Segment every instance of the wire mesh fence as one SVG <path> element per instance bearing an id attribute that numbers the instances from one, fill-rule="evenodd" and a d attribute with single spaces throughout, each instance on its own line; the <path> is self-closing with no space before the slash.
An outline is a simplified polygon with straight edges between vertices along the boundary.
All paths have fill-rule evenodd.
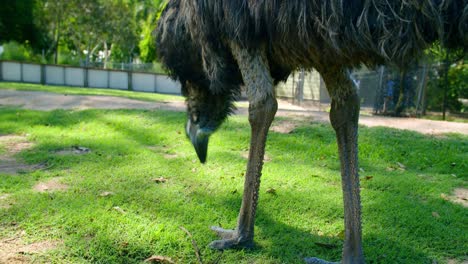
<path id="1" fill-rule="evenodd" d="M 435 64 L 423 63 L 403 70 L 388 66 L 382 66 L 372 70 L 364 68 L 352 71 L 349 75 L 357 88 L 361 101 L 361 106 L 372 108 L 374 114 L 395 115 L 424 115 L 427 109 L 441 112 L 447 109 L 456 112 L 463 112 L 467 106 L 463 106 L 463 97 L 468 85 L 466 71 L 453 71 L 457 64 Z M 330 102 L 323 80 L 319 81 L 309 81 L 310 76 L 319 73 L 299 71 L 291 76 L 286 83 L 286 89 L 292 90 L 288 93 L 281 90 L 281 95 L 288 95 L 295 102 L 301 102 L 305 100 L 314 100 L 324 104 Z M 311 99 L 307 94 L 315 94 Z"/>

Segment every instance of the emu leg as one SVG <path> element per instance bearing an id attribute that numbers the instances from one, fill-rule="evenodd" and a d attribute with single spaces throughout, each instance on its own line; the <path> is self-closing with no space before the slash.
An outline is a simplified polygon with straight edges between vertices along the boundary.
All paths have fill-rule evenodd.
<path id="1" fill-rule="evenodd" d="M 342 187 L 343 191 L 345 236 L 341 263 L 346 264 L 359 264 L 364 263 L 364 259 L 362 247 L 361 228 L 361 212 L 360 193 L 358 169 L 358 147 L 357 143 L 358 135 L 359 98 L 345 74 L 337 74 L 332 79 L 324 77 L 326 83 L 332 97 L 332 103 L 330 115 L 330 120 L 336 134 L 341 165 Z M 308 258 L 305 262 L 310 263 L 318 264 L 331 263 L 315 258 Z"/>
<path id="2" fill-rule="evenodd" d="M 277 102 L 273 95 L 273 82 L 264 56 L 260 53 L 253 54 L 241 49 L 235 45 L 231 45 L 233 54 L 238 63 L 247 89 L 247 93 L 249 100 L 249 121 L 251 128 L 251 137 L 249 155 L 245 179 L 243 196 L 241 208 L 239 213 L 237 227 L 233 230 L 227 230 L 217 227 L 212 227 L 212 230 L 216 232 L 221 239 L 213 241 L 209 247 L 222 250 L 223 249 L 243 247 L 253 247 L 254 227 L 256 209 L 258 200 L 260 181 L 265 149 L 266 140 L 269 129 L 277 110 Z"/>
<path id="3" fill-rule="evenodd" d="M 336 132 L 341 164 L 342 187 L 343 191 L 345 226 L 345 237 L 342 263 L 346 264 L 351 263 L 355 264 L 364 263 L 364 259 L 362 247 L 361 228 L 361 214 L 360 187 L 358 171 L 358 145 L 357 141 L 358 137 L 359 99 L 356 93 L 352 93 L 342 105 L 337 102 L 332 102 L 332 107 L 330 117 L 332 125 Z"/>

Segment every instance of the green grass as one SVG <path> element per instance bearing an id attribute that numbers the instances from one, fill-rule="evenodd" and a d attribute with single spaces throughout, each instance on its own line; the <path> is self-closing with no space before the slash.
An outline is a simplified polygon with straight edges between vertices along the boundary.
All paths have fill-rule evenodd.
<path id="1" fill-rule="evenodd" d="M 78 95 L 97 95 L 116 96 L 148 101 L 181 101 L 185 100 L 180 96 L 160 94 L 155 93 L 135 92 L 123 90 L 102 89 L 98 88 L 83 88 L 77 87 L 59 86 L 55 86 L 34 84 L 20 83 L 4 82 L 0 82 L 0 89 L 8 90 L 29 91 L 36 91 L 49 92 L 61 94 Z"/>
<path id="2" fill-rule="evenodd" d="M 37 258 L 36 262 L 57 263 L 139 263 L 153 255 L 168 256 L 178 263 L 197 263 L 189 237 L 178 227 L 182 226 L 190 231 L 201 249 L 204 263 L 212 263 L 220 257 L 220 263 L 301 263 L 302 257 L 315 256 L 337 261 L 341 254 L 343 223 L 342 195 L 335 137 L 330 125 L 313 123 L 303 125 L 288 135 L 271 132 L 268 141 L 267 154 L 271 159 L 264 167 L 256 225 L 256 248 L 252 250 L 231 250 L 221 253 L 207 249 L 207 244 L 217 237 L 207 229 L 212 225 L 234 227 L 241 200 L 246 159 L 241 156 L 248 148 L 250 130 L 245 116 L 231 117 L 211 139 L 207 164 L 201 165 L 184 134 L 185 113 L 141 110 L 32 111 L 13 108 L 0 108 L 0 134 L 24 135 L 35 144 L 33 148 L 17 154 L 28 163 L 45 163 L 48 169 L 14 175 L 0 174 L 0 194 L 10 194 L 11 208 L 0 208 L 0 237 L 9 237 L 24 229 L 26 241 L 63 240 L 64 246 Z M 466 208 L 446 200 L 454 188 L 467 186 L 468 137 L 455 134 L 437 137 L 386 128 L 364 128 L 360 129 L 360 161 L 362 184 L 364 250 L 369 263 L 442 263 L 452 259 L 462 262 L 467 257 L 468 231 L 468 212 Z M 59 176 L 69 187 L 65 192 L 39 193 L 32 190 L 33 185 Z M 85 155 L 58 155 L 57 150 L 83 145 L 92 151 Z M 165 177 L 168 182 L 157 184 L 151 179 Z M 113 192 L 112 196 L 100 197 L 104 191 Z M 275 188 L 276 194 L 266 193 L 270 188 Z M 126 214 L 114 210 L 118 205 Z M 407 166 L 403 171 L 398 163 Z"/>

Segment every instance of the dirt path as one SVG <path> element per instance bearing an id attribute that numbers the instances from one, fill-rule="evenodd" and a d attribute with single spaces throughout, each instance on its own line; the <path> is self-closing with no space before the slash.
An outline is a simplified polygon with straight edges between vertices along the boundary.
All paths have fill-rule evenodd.
<path id="1" fill-rule="evenodd" d="M 93 108 L 102 109 L 156 109 L 176 111 L 185 111 L 185 106 L 184 102 L 150 102 L 131 99 L 121 97 L 101 96 L 66 95 L 43 92 L 28 91 L 0 90 L 0 106 L 18 106 L 26 109 L 41 110 L 45 111 L 57 109 L 76 109 L 80 110 Z M 361 115 L 359 124 L 371 127 L 380 126 L 410 130 L 426 134 L 458 133 L 468 135 L 468 123 L 461 123 L 442 121 L 436 121 L 412 118 L 399 118 Z M 307 108 L 296 106 L 280 100 L 279 103 L 279 110 L 277 116 L 301 117 L 305 119 L 322 122 L 329 122 L 327 113 L 316 108 L 309 107 Z M 246 107 L 240 107 L 237 113 L 242 114 L 248 113 Z"/>

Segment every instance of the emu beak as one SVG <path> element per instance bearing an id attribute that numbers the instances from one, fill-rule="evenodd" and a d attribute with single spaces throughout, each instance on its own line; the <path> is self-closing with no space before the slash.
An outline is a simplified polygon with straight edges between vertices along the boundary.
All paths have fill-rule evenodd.
<path id="1" fill-rule="evenodd" d="M 206 161 L 208 144 L 209 140 L 209 136 L 211 135 L 212 131 L 207 129 L 201 128 L 200 128 L 198 124 L 194 124 L 189 120 L 188 120 L 186 128 L 186 132 L 188 137 L 191 141 L 194 147 L 198 157 L 201 163 L 205 163 Z"/>

